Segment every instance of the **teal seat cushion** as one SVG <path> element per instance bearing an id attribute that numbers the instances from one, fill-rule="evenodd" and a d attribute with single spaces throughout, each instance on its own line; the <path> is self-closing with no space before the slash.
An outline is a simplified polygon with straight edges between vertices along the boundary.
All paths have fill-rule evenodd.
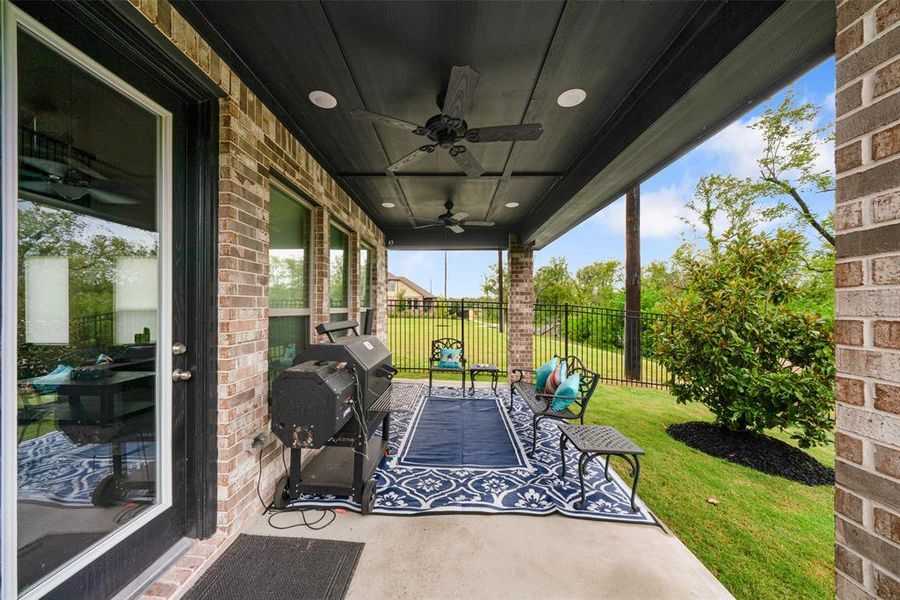
<path id="1" fill-rule="evenodd" d="M 577 398 L 580 384 L 580 373 L 574 373 L 565 379 L 558 387 L 554 395 L 551 408 L 556 411 L 566 410 Z"/>
<path id="2" fill-rule="evenodd" d="M 441 368 L 461 369 L 461 349 L 440 348 L 440 358 L 437 366 Z"/>
<path id="3" fill-rule="evenodd" d="M 554 356 L 553 358 L 540 366 L 535 372 L 535 388 L 538 392 L 542 392 L 546 386 L 547 380 L 550 375 L 556 368 L 558 364 L 558 358 Z"/>

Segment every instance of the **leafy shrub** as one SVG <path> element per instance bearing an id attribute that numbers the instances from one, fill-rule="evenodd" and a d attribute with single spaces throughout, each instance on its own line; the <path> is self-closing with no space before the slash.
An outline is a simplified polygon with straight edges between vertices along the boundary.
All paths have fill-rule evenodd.
<path id="1" fill-rule="evenodd" d="M 794 429 L 792 435 L 802 447 L 825 443 L 827 431 L 833 429 L 834 371 L 833 321 L 814 313 L 804 313 L 792 307 L 806 243 L 799 234 L 781 230 L 773 234 L 745 229 L 727 232 L 716 249 L 704 254 L 681 253 L 678 259 L 684 275 L 682 291 L 667 301 L 674 327 L 667 329 L 661 322 L 654 328 L 655 342 L 654 353 L 674 377 L 673 393 L 679 403 L 700 402 L 709 407 L 718 423 L 734 430 Z"/>

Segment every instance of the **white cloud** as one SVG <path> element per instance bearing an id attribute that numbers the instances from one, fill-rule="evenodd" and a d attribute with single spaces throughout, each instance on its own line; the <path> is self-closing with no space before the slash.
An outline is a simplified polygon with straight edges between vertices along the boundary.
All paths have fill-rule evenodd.
<path id="1" fill-rule="evenodd" d="M 737 120 L 702 144 L 696 152 L 708 161 L 708 172 L 734 175 L 738 177 L 755 177 L 759 175 L 759 168 L 757 162 L 764 148 L 764 142 L 760 132 L 750 127 L 755 119 L 747 119 Z M 833 170 L 834 143 L 820 137 L 816 146 L 818 156 L 814 166 L 817 171 Z M 829 101 L 833 107 L 833 94 L 825 102 L 827 111 Z"/>
<path id="2" fill-rule="evenodd" d="M 691 199 L 693 185 L 687 182 L 680 185 L 673 185 L 650 191 L 641 190 L 641 236 L 645 238 L 669 238 L 678 236 L 688 228 L 683 219 L 691 215 L 684 205 Z M 625 199 L 621 198 L 597 214 L 593 219 L 604 229 L 623 235 L 625 230 Z"/>

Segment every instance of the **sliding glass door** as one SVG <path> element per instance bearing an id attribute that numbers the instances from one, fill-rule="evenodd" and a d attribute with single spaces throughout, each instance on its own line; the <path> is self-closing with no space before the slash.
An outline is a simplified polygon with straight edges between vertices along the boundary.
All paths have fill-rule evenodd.
<path id="1" fill-rule="evenodd" d="M 173 291 L 173 112 L 147 96 L 17 8 L 3 4 L 3 314 L 2 391 L 3 595 L 37 597 L 50 592 L 69 597 L 98 597 L 120 585 L 121 574 L 105 572 L 114 563 L 135 570 L 147 564 L 183 532 L 183 506 L 183 470 L 172 467 L 184 458 L 183 429 L 174 431 L 173 398 L 182 404 L 190 371 L 173 371 L 174 357 L 187 351 L 173 340 L 173 306 L 185 306 Z"/>

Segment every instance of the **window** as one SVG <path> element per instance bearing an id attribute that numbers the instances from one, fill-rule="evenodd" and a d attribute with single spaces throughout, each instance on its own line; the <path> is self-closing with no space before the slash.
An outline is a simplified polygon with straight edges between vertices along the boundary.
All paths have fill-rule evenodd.
<path id="1" fill-rule="evenodd" d="M 397 284 L 396 280 L 389 280 L 388 283 L 388 291 L 392 293 L 396 292 Z"/>
<path id="2" fill-rule="evenodd" d="M 330 229 L 330 275 L 329 279 L 331 312 L 345 312 L 349 305 L 348 300 L 349 292 L 348 278 L 349 236 L 333 225 Z M 334 309 L 346 309 L 344 311 Z"/>
<path id="3" fill-rule="evenodd" d="M 293 365 L 296 355 L 308 345 L 310 337 L 310 293 L 312 218 L 310 209 L 280 189 L 273 187 L 270 192 L 270 248 L 269 252 L 270 270 L 269 305 L 270 309 L 269 328 L 269 380 L 270 386 L 281 370 Z"/>
<path id="4" fill-rule="evenodd" d="M 372 253 L 371 249 L 365 246 L 360 246 L 359 269 L 360 301 L 361 310 L 368 309 L 371 305 L 371 261 Z"/>

